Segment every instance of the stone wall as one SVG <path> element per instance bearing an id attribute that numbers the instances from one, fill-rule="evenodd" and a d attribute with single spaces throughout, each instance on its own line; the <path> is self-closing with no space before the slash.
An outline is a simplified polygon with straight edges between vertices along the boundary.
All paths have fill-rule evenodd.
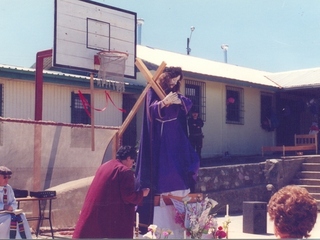
<path id="1" fill-rule="evenodd" d="M 199 172 L 199 180 L 195 191 L 200 192 L 217 201 L 219 204 L 217 208 L 219 213 L 225 213 L 225 205 L 229 204 L 230 213 L 241 213 L 243 201 L 257 201 L 268 202 L 269 198 L 275 191 L 284 186 L 292 183 L 296 173 L 300 170 L 304 158 L 283 158 L 279 159 L 269 159 L 264 162 L 256 163 L 233 165 L 227 166 L 205 167 L 201 168 Z"/>

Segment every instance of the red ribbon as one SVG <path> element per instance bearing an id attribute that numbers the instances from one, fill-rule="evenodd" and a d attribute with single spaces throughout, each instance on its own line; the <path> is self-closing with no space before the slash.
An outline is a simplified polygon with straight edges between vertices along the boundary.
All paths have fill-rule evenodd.
<path id="1" fill-rule="evenodd" d="M 105 91 L 106 99 L 107 103 L 108 101 L 108 97 L 114 106 L 115 107 L 120 111 L 125 113 L 127 111 L 125 109 L 119 108 L 116 106 L 111 98 L 111 97 L 107 91 Z"/>
<path id="2" fill-rule="evenodd" d="M 107 91 L 105 91 L 106 101 L 106 106 L 104 108 L 100 109 L 99 109 L 92 107 L 91 106 L 86 98 L 85 98 L 80 90 L 78 90 L 79 94 L 79 97 L 83 105 L 84 109 L 89 117 L 91 118 L 91 115 L 88 109 L 90 108 L 95 110 L 98 111 L 105 111 L 107 107 L 108 103 L 108 98 L 114 106 L 120 111 L 122 112 L 126 112 L 126 110 L 124 109 L 118 108 L 113 101 L 111 97 Z"/>

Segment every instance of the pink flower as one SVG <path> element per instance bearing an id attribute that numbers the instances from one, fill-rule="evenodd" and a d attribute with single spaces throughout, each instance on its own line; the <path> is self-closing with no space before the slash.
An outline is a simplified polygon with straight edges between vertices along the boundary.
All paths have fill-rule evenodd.
<path id="1" fill-rule="evenodd" d="M 227 104 L 231 104 L 235 103 L 235 99 L 231 97 L 230 96 L 227 100 Z"/>
<path id="2" fill-rule="evenodd" d="M 185 213 L 179 213 L 177 210 L 176 212 L 175 219 L 175 223 L 179 224 L 180 226 L 184 228 L 184 225 Z"/>

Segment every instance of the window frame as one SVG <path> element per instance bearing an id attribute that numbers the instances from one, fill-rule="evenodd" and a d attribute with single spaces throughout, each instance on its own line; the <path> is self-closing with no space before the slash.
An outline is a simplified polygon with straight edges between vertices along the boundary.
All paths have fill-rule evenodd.
<path id="1" fill-rule="evenodd" d="M 72 92 L 71 95 L 71 123 L 78 124 L 91 124 L 91 118 L 92 117 L 88 116 L 87 111 L 91 114 L 91 108 L 89 107 L 86 112 L 85 110 L 79 95 L 78 93 Z M 82 93 L 84 94 L 82 94 L 89 104 L 91 104 L 91 98 L 90 94 Z"/>
<path id="2" fill-rule="evenodd" d="M 0 116 L 3 117 L 4 117 L 4 84 L 2 83 L 0 83 L 0 102 L 1 100 L 0 105 Z M 3 124 L 0 124 L 0 146 L 3 146 Z"/>
<path id="3" fill-rule="evenodd" d="M 191 100 L 193 104 L 193 108 L 195 108 L 200 111 L 199 112 L 199 116 L 205 123 L 206 119 L 206 86 L 205 82 L 198 81 L 187 79 L 185 79 L 185 96 Z"/>
<path id="4" fill-rule="evenodd" d="M 4 111 L 3 112 L 4 108 L 4 96 L 3 91 L 4 89 L 3 84 L 0 84 L 0 102 L 1 100 L 0 105 L 0 116 L 3 117 Z"/>
<path id="5" fill-rule="evenodd" d="M 264 130 L 263 125 L 263 124 L 266 118 L 270 120 L 270 119 L 275 112 L 275 97 L 273 93 L 265 92 L 261 91 L 260 94 L 260 120 L 261 126 Z M 270 129 L 269 131 L 274 131 Z M 268 98 L 270 99 L 267 99 Z M 267 103 L 268 102 L 270 103 Z"/>
<path id="6" fill-rule="evenodd" d="M 226 86 L 226 124 L 233 124 L 244 125 L 244 89 L 242 88 L 231 86 Z"/>

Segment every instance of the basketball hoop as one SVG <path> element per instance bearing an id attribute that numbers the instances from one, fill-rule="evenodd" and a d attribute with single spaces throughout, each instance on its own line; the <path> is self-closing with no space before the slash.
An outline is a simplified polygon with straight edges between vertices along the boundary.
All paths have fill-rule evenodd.
<path id="1" fill-rule="evenodd" d="M 124 52 L 114 51 L 101 51 L 96 55 L 94 60 L 95 66 L 100 64 L 98 71 L 98 86 L 103 86 L 108 87 L 120 92 L 125 92 L 124 74 L 126 65 L 125 64 L 128 57 L 128 54 Z"/>

